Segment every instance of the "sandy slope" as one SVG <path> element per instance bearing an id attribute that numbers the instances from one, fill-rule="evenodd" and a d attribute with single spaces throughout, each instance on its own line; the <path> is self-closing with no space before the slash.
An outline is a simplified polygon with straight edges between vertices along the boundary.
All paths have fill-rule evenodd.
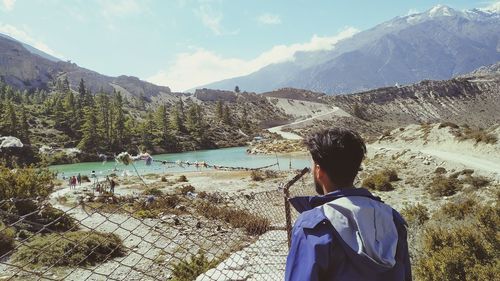
<path id="1" fill-rule="evenodd" d="M 298 125 L 306 125 L 304 124 L 313 120 L 323 118 L 327 116 L 333 115 L 344 116 L 348 115 L 346 112 L 341 109 L 337 107 L 332 107 L 334 108 L 324 114 L 324 112 L 302 120 L 298 120 L 294 122 L 287 124 L 270 128 L 266 129 L 269 131 L 273 133 L 277 133 L 281 135 L 283 138 L 287 139 L 298 140 L 302 139 L 302 137 L 294 133 L 288 132 L 283 131 L 283 129 Z"/>

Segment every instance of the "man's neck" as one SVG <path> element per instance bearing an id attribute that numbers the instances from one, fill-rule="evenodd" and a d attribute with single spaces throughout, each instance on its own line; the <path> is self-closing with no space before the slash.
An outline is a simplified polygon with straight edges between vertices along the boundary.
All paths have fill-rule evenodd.
<path id="1" fill-rule="evenodd" d="M 354 188 L 353 182 L 349 184 L 342 185 L 338 184 L 333 184 L 330 186 L 323 186 L 324 195 L 341 189 Z"/>

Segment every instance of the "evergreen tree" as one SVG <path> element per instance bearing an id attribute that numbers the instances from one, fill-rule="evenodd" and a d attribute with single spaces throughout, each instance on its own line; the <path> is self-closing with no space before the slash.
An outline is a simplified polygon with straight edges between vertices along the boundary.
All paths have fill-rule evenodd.
<path id="1" fill-rule="evenodd" d="M 155 113 L 155 122 L 157 129 L 159 137 L 159 139 L 158 143 L 164 146 L 168 145 L 168 142 L 172 140 L 171 139 L 169 131 L 169 120 L 167 114 L 167 109 L 165 105 L 160 105 L 157 109 Z"/>
<path id="2" fill-rule="evenodd" d="M 122 150 L 128 140 L 128 136 L 125 123 L 126 123 L 126 117 L 123 108 L 123 101 L 120 92 L 113 95 L 113 117 L 112 121 L 113 125 L 112 124 L 113 134 L 112 132 L 113 145 L 115 149 Z"/>
<path id="3" fill-rule="evenodd" d="M 93 107 L 88 107 L 85 109 L 84 122 L 81 129 L 82 133 L 82 138 L 78 144 L 78 148 L 85 152 L 89 153 L 93 153 L 99 151 L 101 147 L 100 134 L 98 130 L 97 120 L 96 115 L 97 117 L 97 110 Z"/>
<path id="4" fill-rule="evenodd" d="M 4 112 L 2 119 L 3 123 L 2 129 L 3 133 L 8 135 L 15 136 L 19 136 L 18 131 L 18 122 L 14 106 L 10 101 L 7 101 L 7 102 L 4 107 L 5 107 Z"/>
<path id="5" fill-rule="evenodd" d="M 234 92 L 239 93 L 240 93 L 240 89 L 239 86 L 235 86 Z"/>
<path id="6" fill-rule="evenodd" d="M 21 141 L 25 144 L 30 144 L 30 136 L 28 120 L 26 109 L 23 104 L 22 106 L 21 104 L 20 112 L 21 116 L 20 117 L 20 129 L 19 136 Z"/>
<path id="7" fill-rule="evenodd" d="M 217 120 L 222 121 L 223 119 L 223 102 L 219 100 L 220 101 L 217 101 L 216 107 L 216 111 L 215 113 Z"/>
<path id="8" fill-rule="evenodd" d="M 222 116 L 223 123 L 228 124 L 226 125 L 231 125 L 231 121 L 230 110 L 228 105 L 225 105 L 223 111 L 223 118 Z"/>
<path id="9" fill-rule="evenodd" d="M 169 127 L 171 131 L 175 134 L 181 132 L 182 124 L 182 122 L 178 109 L 174 107 L 170 113 L 169 120 Z"/>
<path id="10" fill-rule="evenodd" d="M 152 112 L 148 112 L 146 118 L 142 123 L 140 127 L 141 141 L 141 143 L 146 150 L 152 150 L 155 143 L 155 129 L 154 116 Z"/>
<path id="11" fill-rule="evenodd" d="M 112 144 L 111 131 L 112 131 L 111 124 L 110 103 L 109 96 L 103 93 L 99 93 L 96 97 L 96 102 L 95 102 L 98 113 L 97 114 L 97 118 L 98 122 L 99 132 L 101 132 L 101 138 L 106 145 L 106 149 L 111 149 Z"/>
<path id="12" fill-rule="evenodd" d="M 247 116 L 247 112 L 246 107 L 243 107 L 243 110 L 240 123 L 240 127 L 244 132 L 248 132 L 250 129 L 250 125 Z"/>

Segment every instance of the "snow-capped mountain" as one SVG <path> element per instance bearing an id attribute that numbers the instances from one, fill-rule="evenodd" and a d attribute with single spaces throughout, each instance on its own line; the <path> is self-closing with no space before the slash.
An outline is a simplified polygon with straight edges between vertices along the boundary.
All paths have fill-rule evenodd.
<path id="1" fill-rule="evenodd" d="M 450 78 L 473 70 L 483 65 L 488 65 L 500 61 L 500 13 L 496 10 L 478 9 L 459 11 L 443 5 L 438 5 L 425 12 L 395 18 L 337 43 L 331 51 L 297 53 L 292 61 L 269 65 L 251 74 L 212 83 L 202 87 L 231 90 L 237 85 L 241 90 L 263 92 L 284 87 L 294 87 L 333 94 L 354 92 L 379 87 L 411 83 L 427 79 L 437 80 Z"/>

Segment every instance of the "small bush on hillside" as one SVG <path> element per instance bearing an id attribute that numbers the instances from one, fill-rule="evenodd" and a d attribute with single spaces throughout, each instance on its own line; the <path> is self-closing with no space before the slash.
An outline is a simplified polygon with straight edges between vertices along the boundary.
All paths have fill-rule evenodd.
<path id="1" fill-rule="evenodd" d="M 422 225 L 427 221 L 429 220 L 429 212 L 427 208 L 419 203 L 416 204 L 411 206 L 409 205 L 405 206 L 401 211 L 401 214 L 409 225 Z"/>
<path id="2" fill-rule="evenodd" d="M 28 264 L 34 266 L 81 266 L 94 265 L 115 257 L 124 256 L 125 250 L 122 241 L 117 235 L 110 233 L 105 233 L 94 231 L 91 232 L 81 231 L 59 234 L 37 235 L 30 239 L 29 242 L 19 247 L 12 257 L 12 260 L 17 263 Z"/>
<path id="3" fill-rule="evenodd" d="M 197 255 L 192 255 L 189 259 L 181 261 L 173 266 L 172 275 L 173 276 L 172 281 L 191 281 L 196 279 L 200 275 L 204 273 L 210 269 L 216 267 L 219 262 L 214 259 L 210 261 L 205 255 L 203 251 L 199 251 Z"/>
<path id="4" fill-rule="evenodd" d="M 10 169 L 0 164 L 0 200 L 3 200 L 11 198 L 24 198 L 47 197 L 53 190 L 53 174 L 48 169 L 31 167 Z"/>
<path id="5" fill-rule="evenodd" d="M 440 210 L 437 214 L 439 215 L 443 215 L 447 217 L 451 217 L 460 220 L 464 219 L 467 216 L 473 213 L 478 204 L 476 200 L 469 198 L 466 199 L 458 202 L 450 202 L 443 205 Z"/>
<path id="6" fill-rule="evenodd" d="M 165 176 L 161 176 L 161 182 L 167 182 L 168 181 L 166 177 Z"/>
<path id="7" fill-rule="evenodd" d="M 447 173 L 447 170 L 443 167 L 437 167 L 434 172 L 436 174 L 440 174 L 442 175 Z"/>
<path id="8" fill-rule="evenodd" d="M 498 141 L 497 137 L 493 134 L 488 132 L 485 130 L 480 128 L 476 129 L 472 129 L 468 127 L 465 127 L 463 131 L 461 132 L 456 133 L 456 136 L 459 141 L 470 140 L 475 140 L 476 144 L 482 142 L 486 144 L 496 144 Z"/>
<path id="9" fill-rule="evenodd" d="M 177 182 L 188 182 L 188 180 L 186 176 L 185 175 L 181 175 L 177 180 Z"/>
<path id="10" fill-rule="evenodd" d="M 485 177 L 481 176 L 473 176 L 469 175 L 463 179 L 463 183 L 464 183 L 468 184 L 477 189 L 478 188 L 484 187 L 489 185 L 491 181 L 491 180 Z"/>
<path id="11" fill-rule="evenodd" d="M 451 122 L 442 122 L 438 127 L 438 129 L 449 127 L 453 129 L 457 129 L 460 127 L 456 124 Z"/>
<path id="12" fill-rule="evenodd" d="M 251 180 L 254 181 L 262 181 L 264 180 L 264 176 L 261 171 L 253 170 L 252 170 L 250 174 Z"/>
<path id="13" fill-rule="evenodd" d="M 15 248 L 15 241 L 14 239 L 16 235 L 16 233 L 14 229 L 6 226 L 1 220 L 0 223 L 0 257 L 8 253 Z"/>
<path id="14" fill-rule="evenodd" d="M 210 219 L 216 219 L 224 221 L 228 223 L 232 226 L 236 228 L 245 228 L 247 234 L 252 235 L 260 235 L 264 233 L 269 229 L 270 223 L 268 219 L 255 215 L 244 210 L 241 210 L 229 207 L 219 207 L 215 205 L 211 204 L 207 202 L 199 202 L 196 207 L 197 212 L 202 215 Z"/>
<path id="15" fill-rule="evenodd" d="M 44 225 L 47 230 L 60 232 L 64 231 L 73 230 L 73 231 L 78 229 L 78 225 L 76 222 L 76 220 L 69 215 L 62 211 L 51 206 L 47 206 L 40 211 L 33 219 L 39 223 Z"/>
<path id="16" fill-rule="evenodd" d="M 91 182 L 90 178 L 86 175 L 82 175 L 81 179 L 83 183 L 84 182 Z"/>
<path id="17" fill-rule="evenodd" d="M 442 175 L 436 175 L 426 189 L 433 197 L 449 196 L 453 195 L 457 192 L 462 189 L 462 184 L 456 178 L 450 177 L 446 177 Z"/>
<path id="18" fill-rule="evenodd" d="M 191 193 L 195 192 L 195 187 L 192 186 L 192 185 L 186 184 L 188 185 L 184 185 L 180 188 L 179 192 L 184 195 L 188 194 L 189 192 Z"/>
<path id="19" fill-rule="evenodd" d="M 150 189 L 146 189 L 143 193 L 143 194 L 148 195 L 160 196 L 164 194 L 163 193 L 160 189 L 156 188 L 148 188 Z"/>
<path id="20" fill-rule="evenodd" d="M 362 186 L 372 190 L 385 191 L 390 191 L 394 189 L 391 182 L 399 180 L 397 173 L 393 170 L 390 169 L 386 170 L 382 170 L 374 173 L 370 175 L 362 181 Z"/>

